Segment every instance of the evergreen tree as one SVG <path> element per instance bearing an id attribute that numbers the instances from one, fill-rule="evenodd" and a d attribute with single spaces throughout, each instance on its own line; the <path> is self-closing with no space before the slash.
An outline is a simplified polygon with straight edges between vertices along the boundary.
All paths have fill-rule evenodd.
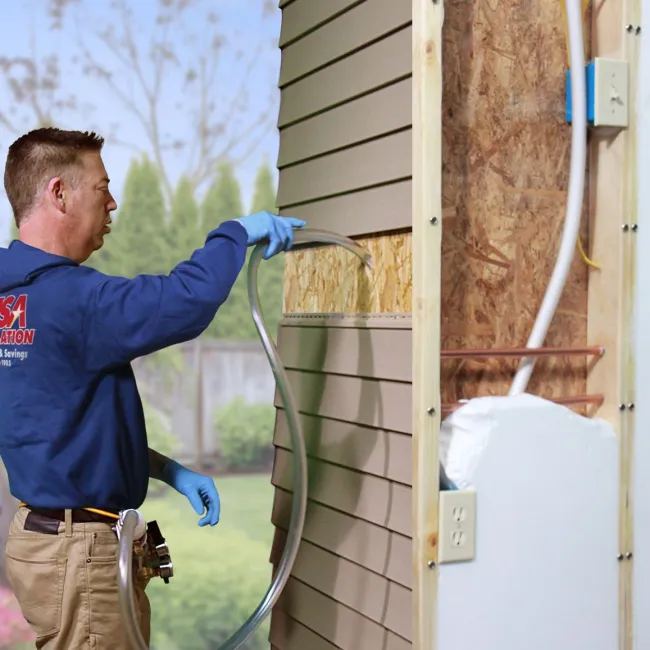
<path id="1" fill-rule="evenodd" d="M 283 309 L 284 254 L 279 254 L 269 260 L 262 260 L 258 272 L 258 290 L 266 323 L 272 335 L 276 336 Z M 277 195 L 275 184 L 270 165 L 267 160 L 259 168 L 255 182 L 253 200 L 251 208 L 252 213 L 263 211 L 277 213 L 276 201 Z"/>
<path id="2" fill-rule="evenodd" d="M 203 245 L 206 233 L 202 232 L 200 221 L 199 207 L 195 199 L 193 183 L 184 175 L 179 181 L 172 202 L 171 215 L 168 232 L 168 239 L 175 264 L 188 259 L 195 250 Z"/>
<path id="3" fill-rule="evenodd" d="M 219 309 L 214 320 L 209 327 L 206 333 L 210 337 L 225 339 L 254 339 L 257 334 L 250 313 L 246 281 L 246 267 L 249 257 L 248 251 L 246 262 L 231 291 L 229 298 Z M 232 165 L 225 163 L 221 165 L 217 177 L 206 193 L 201 207 L 202 221 L 206 233 L 225 221 L 242 216 L 244 211 L 241 195 L 241 190 Z"/>

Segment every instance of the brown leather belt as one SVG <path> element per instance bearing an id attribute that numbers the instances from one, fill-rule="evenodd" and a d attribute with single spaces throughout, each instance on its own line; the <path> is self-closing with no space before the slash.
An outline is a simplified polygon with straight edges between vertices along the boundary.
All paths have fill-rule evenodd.
<path id="1" fill-rule="evenodd" d="M 94 523 L 92 522 L 107 523 L 113 525 L 117 522 L 118 512 L 112 517 L 83 509 L 71 509 L 72 523 Z M 61 522 L 65 522 L 65 509 L 49 509 L 35 508 L 28 505 L 25 505 L 30 511 L 39 515 Z"/>

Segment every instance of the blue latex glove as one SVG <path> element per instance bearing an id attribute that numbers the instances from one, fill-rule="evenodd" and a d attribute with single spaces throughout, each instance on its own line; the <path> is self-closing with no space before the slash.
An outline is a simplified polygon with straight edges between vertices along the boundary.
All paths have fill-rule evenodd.
<path id="1" fill-rule="evenodd" d="M 282 251 L 289 251 L 293 244 L 294 237 L 293 228 L 301 228 L 305 226 L 306 222 L 298 219 L 286 217 L 280 217 L 267 212 L 258 212 L 235 220 L 242 224 L 248 235 L 248 245 L 254 245 L 268 239 L 269 243 L 264 255 L 265 261 Z"/>
<path id="2" fill-rule="evenodd" d="M 163 481 L 183 495 L 187 497 L 197 514 L 201 515 L 207 510 L 204 517 L 200 520 L 198 525 L 202 527 L 208 525 L 214 526 L 219 522 L 220 512 L 220 498 L 213 480 L 209 477 L 188 469 L 171 459 L 166 465 L 162 473 Z"/>

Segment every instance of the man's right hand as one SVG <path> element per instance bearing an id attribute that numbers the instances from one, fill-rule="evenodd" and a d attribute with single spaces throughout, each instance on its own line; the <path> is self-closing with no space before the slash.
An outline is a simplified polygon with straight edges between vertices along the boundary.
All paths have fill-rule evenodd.
<path id="1" fill-rule="evenodd" d="M 265 261 L 282 251 L 289 251 L 293 244 L 294 237 L 293 228 L 301 228 L 308 224 L 304 221 L 293 218 L 276 216 L 268 212 L 258 212 L 235 220 L 245 228 L 248 236 L 248 245 L 254 245 L 268 239 L 269 243 L 264 255 Z"/>

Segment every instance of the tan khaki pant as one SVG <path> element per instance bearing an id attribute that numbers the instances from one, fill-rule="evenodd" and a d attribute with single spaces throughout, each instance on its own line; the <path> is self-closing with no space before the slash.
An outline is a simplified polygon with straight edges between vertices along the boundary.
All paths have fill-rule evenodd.
<path id="1" fill-rule="evenodd" d="M 66 531 L 66 523 L 60 523 L 57 535 L 23 530 L 28 509 L 20 507 L 10 526 L 6 549 L 6 573 L 23 615 L 36 634 L 36 648 L 50 650 L 72 650 L 93 648 L 99 650 L 131 650 L 124 631 L 118 604 L 117 564 L 119 547 L 117 537 L 109 524 L 99 522 L 70 524 Z M 134 593 L 141 631 L 148 646 L 150 641 L 150 604 L 145 592 L 146 583 L 134 579 Z"/>

